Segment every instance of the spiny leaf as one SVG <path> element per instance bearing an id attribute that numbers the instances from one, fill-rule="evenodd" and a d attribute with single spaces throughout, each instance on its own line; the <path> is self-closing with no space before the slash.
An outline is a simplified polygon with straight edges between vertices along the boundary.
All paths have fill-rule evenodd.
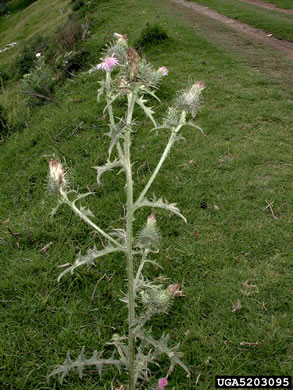
<path id="1" fill-rule="evenodd" d="M 108 162 L 103 166 L 97 166 L 93 168 L 97 170 L 97 182 L 100 186 L 101 183 L 100 180 L 102 175 L 107 171 L 111 170 L 116 167 L 122 166 L 123 168 L 123 164 L 121 160 L 117 160 L 117 159 L 113 161 L 112 162 L 108 160 Z"/>
<path id="2" fill-rule="evenodd" d="M 151 336 L 151 331 L 145 333 L 141 331 L 141 332 L 136 335 L 142 340 L 142 344 L 149 344 L 154 347 L 156 351 L 158 356 L 162 354 L 166 354 L 170 360 L 171 364 L 168 373 L 170 375 L 174 368 L 176 364 L 181 366 L 187 373 L 189 376 L 190 373 L 188 369 L 185 365 L 181 360 L 183 353 L 179 352 L 179 343 L 174 347 L 169 347 L 168 345 L 169 339 L 169 335 L 162 335 L 160 339 L 156 340 Z"/>
<path id="3" fill-rule="evenodd" d="M 152 201 L 150 201 L 145 198 L 144 200 L 140 202 L 137 206 L 137 208 L 144 207 L 150 207 L 154 208 L 155 207 L 164 209 L 168 210 L 172 213 L 175 214 L 181 218 L 187 223 L 187 221 L 185 217 L 181 214 L 179 210 L 176 206 L 176 203 L 168 203 L 168 201 L 164 201 L 163 198 L 159 198 L 157 201 L 155 197 Z"/>
<path id="4" fill-rule="evenodd" d="M 70 267 L 66 269 L 60 274 L 58 278 L 58 283 L 62 277 L 67 273 L 69 272 L 72 274 L 75 269 L 80 266 L 84 265 L 89 264 L 93 265 L 95 259 L 114 252 L 122 250 L 109 245 L 104 249 L 98 251 L 94 245 L 94 249 L 89 249 L 86 255 L 82 257 L 80 253 L 79 253 L 74 263 Z"/>
<path id="5" fill-rule="evenodd" d="M 146 99 L 143 99 L 143 97 L 141 97 L 136 101 L 139 106 L 143 109 L 145 113 L 151 120 L 155 127 L 157 127 L 157 125 L 155 119 L 153 118 L 154 110 L 153 112 L 152 108 L 146 106 L 144 103 L 148 102 L 147 101 Z"/>
<path id="6" fill-rule="evenodd" d="M 123 364 L 120 360 L 116 360 L 112 358 L 108 359 L 101 359 L 102 354 L 95 350 L 91 358 L 86 359 L 84 355 L 84 347 L 81 352 L 76 361 L 71 360 L 69 352 L 67 353 L 67 357 L 62 365 L 56 368 L 53 372 L 48 375 L 47 380 L 48 378 L 48 382 L 51 376 L 60 375 L 61 384 L 65 376 L 72 370 L 76 368 L 80 378 L 82 378 L 83 371 L 86 366 L 95 366 L 99 373 L 100 376 L 105 365 L 112 365 L 116 366 L 119 370 Z"/>
<path id="7" fill-rule="evenodd" d="M 51 210 L 50 214 L 49 214 L 51 218 L 53 218 L 57 212 L 59 208 L 64 202 L 62 200 L 58 200 L 57 206 Z"/>

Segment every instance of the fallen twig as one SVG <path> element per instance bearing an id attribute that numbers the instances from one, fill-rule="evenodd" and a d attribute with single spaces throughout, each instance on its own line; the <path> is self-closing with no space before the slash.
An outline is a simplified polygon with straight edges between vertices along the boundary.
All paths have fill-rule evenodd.
<path id="1" fill-rule="evenodd" d="M 279 217 L 278 217 L 274 214 L 273 207 L 272 207 L 274 202 L 268 202 L 266 199 L 265 202 L 267 203 L 267 207 L 266 205 L 262 210 L 264 211 L 268 208 L 270 209 L 272 216 L 275 219 L 279 219 Z"/>
<path id="2" fill-rule="evenodd" d="M 8 226 L 7 228 L 8 232 L 15 238 L 16 242 L 15 241 L 16 246 L 20 249 L 21 248 L 18 242 L 18 237 L 16 237 L 22 234 L 20 233 L 14 233 Z"/>

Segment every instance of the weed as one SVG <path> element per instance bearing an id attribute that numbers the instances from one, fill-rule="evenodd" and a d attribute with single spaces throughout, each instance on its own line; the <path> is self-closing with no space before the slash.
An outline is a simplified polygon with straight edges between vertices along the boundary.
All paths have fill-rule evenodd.
<path id="1" fill-rule="evenodd" d="M 39 34 L 37 34 L 27 42 L 23 46 L 20 53 L 16 58 L 14 62 L 13 69 L 14 73 L 16 73 L 16 78 L 21 78 L 23 75 L 28 73 L 32 67 L 36 58 L 36 54 L 40 52 L 43 53 L 46 49 L 48 45 L 49 39 Z"/>
<path id="2" fill-rule="evenodd" d="M 83 7 L 84 5 L 84 0 L 73 0 L 72 11 L 76 12 L 77 11 Z"/>
<path id="3" fill-rule="evenodd" d="M 56 79 L 53 77 L 54 75 L 50 67 L 46 64 L 43 56 L 39 53 L 36 55 L 38 56 L 33 69 L 31 69 L 30 73 L 26 74 L 22 80 L 22 86 L 21 91 L 24 96 L 26 101 L 29 106 L 36 106 L 41 105 L 48 101 L 53 101 L 52 95 L 53 89 L 56 83 Z"/>
<path id="4" fill-rule="evenodd" d="M 64 25 L 59 28 L 56 34 L 56 38 L 59 46 L 62 50 L 66 51 L 70 51 L 74 50 L 77 43 L 78 42 L 83 38 L 83 28 L 81 23 L 74 19 L 69 19 Z"/>
<path id="5" fill-rule="evenodd" d="M 147 23 L 146 27 L 142 29 L 139 39 L 136 41 L 135 46 L 137 48 L 145 48 L 153 46 L 158 45 L 163 42 L 164 42 L 169 39 L 167 32 L 157 23 L 151 24 Z"/>

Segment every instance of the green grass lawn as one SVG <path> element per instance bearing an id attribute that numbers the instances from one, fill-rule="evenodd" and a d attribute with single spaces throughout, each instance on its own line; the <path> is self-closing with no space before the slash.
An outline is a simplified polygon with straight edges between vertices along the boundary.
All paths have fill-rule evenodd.
<path id="1" fill-rule="evenodd" d="M 157 218 L 163 239 L 160 253 L 154 257 L 164 268 L 163 274 L 173 282 L 180 282 L 187 296 L 176 301 L 169 316 L 163 315 L 153 321 L 153 333 L 169 332 L 174 344 L 180 341 L 185 363 L 192 371 L 190 380 L 179 367 L 170 378 L 170 389 L 194 389 L 198 378 L 198 389 L 213 389 L 215 375 L 290 375 L 293 369 L 292 300 L 292 127 L 293 90 L 255 71 L 207 41 L 165 10 L 165 6 L 156 2 L 110 0 L 98 3 L 91 37 L 86 43 L 99 61 L 101 44 L 108 41 L 114 32 L 127 33 L 131 42 L 138 38 L 144 23 L 159 21 L 171 38 L 168 42 L 149 48 L 144 54 L 157 66 L 167 66 L 170 74 L 164 80 L 159 93 L 162 104 L 151 102 L 157 109 L 157 118 L 161 118 L 176 91 L 197 80 L 205 80 L 207 87 L 203 94 L 202 108 L 196 122 L 207 134 L 207 138 L 189 127 L 183 133 L 186 141 L 176 145 L 152 189 L 155 194 L 177 203 L 189 224 L 158 211 Z M 122 256 L 112 255 L 97 262 L 96 267 L 79 268 L 73 276 L 67 274 L 58 285 L 59 265 L 73 262 L 77 253 L 93 246 L 101 247 L 101 240 L 64 206 L 51 221 L 49 214 L 57 200 L 46 191 L 48 160 L 55 156 L 66 163 L 71 186 L 82 192 L 95 191 L 96 195 L 84 201 L 94 213 L 102 228 L 118 228 L 123 224 L 124 178 L 114 172 L 104 175 L 103 186 L 97 187 L 94 167 L 106 161 L 108 140 L 104 135 L 108 130 L 102 104 L 96 102 L 99 74 L 79 75 L 57 89 L 56 98 L 60 106 L 49 104 L 33 111 L 25 129 L 14 134 L 1 146 L 0 173 L 1 234 L 0 239 L 1 265 L 0 290 L 0 382 L 4 389 L 60 389 L 57 380 L 46 383 L 46 374 L 65 359 L 68 349 L 75 359 L 84 345 L 87 357 L 96 349 L 101 350 L 114 333 L 123 334 L 126 328 L 126 309 L 119 299 L 125 288 L 125 263 Z M 139 124 L 132 148 L 137 196 L 156 165 L 168 136 L 167 132 L 151 133 L 151 123 L 143 121 L 138 110 L 135 115 Z M 81 381 L 76 374 L 70 375 L 62 388 L 73 390 L 104 388 L 108 390 L 115 375 L 125 384 L 125 376 L 107 370 L 101 380 L 95 370 L 88 370 Z M 161 368 L 153 367 L 156 378 L 166 374 L 167 362 L 163 362 Z M 146 220 L 147 210 L 137 215 L 136 228 Z M 278 219 L 274 219 L 269 209 L 263 210 L 267 202 L 273 202 L 273 210 Z M 231 312 L 238 299 L 243 307 L 240 311 Z M 149 268 L 149 275 L 153 277 L 163 272 Z M 243 347 L 242 342 L 257 344 Z M 49 243 L 48 251 L 40 251 Z"/>
<path id="2" fill-rule="evenodd" d="M 290 15 L 274 10 L 265 9 L 254 5 L 239 1 L 229 0 L 190 0 L 202 4 L 214 9 L 220 13 L 224 14 L 226 16 L 237 20 L 263 30 L 269 34 L 270 32 L 276 38 L 293 41 L 293 15 Z"/>

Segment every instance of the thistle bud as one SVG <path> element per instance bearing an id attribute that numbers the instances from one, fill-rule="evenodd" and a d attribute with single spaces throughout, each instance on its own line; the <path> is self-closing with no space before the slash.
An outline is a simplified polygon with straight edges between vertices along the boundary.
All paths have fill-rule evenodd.
<path id="1" fill-rule="evenodd" d="M 153 211 L 150 216 L 149 214 L 149 216 L 147 220 L 147 225 L 150 226 L 150 225 L 153 226 L 156 224 L 156 217 Z"/>
<path id="2" fill-rule="evenodd" d="M 159 289 L 152 289 L 147 292 L 143 290 L 140 294 L 142 303 L 149 308 L 151 308 L 157 312 L 166 312 L 170 305 L 171 301 L 171 297 L 168 291 L 169 290 L 163 289 L 165 290 Z"/>
<path id="3" fill-rule="evenodd" d="M 160 240 L 160 236 L 156 226 L 156 218 L 154 213 L 153 213 L 148 217 L 146 225 L 143 228 L 139 233 L 137 239 L 137 243 L 136 245 L 141 248 L 157 248 L 158 245 Z"/>
<path id="4" fill-rule="evenodd" d="M 189 112 L 194 118 L 200 106 L 200 96 L 202 91 L 205 87 L 205 83 L 202 81 L 198 81 L 189 88 L 189 89 L 181 91 L 178 93 L 175 99 L 175 103 L 176 107 L 177 108 L 186 112 Z"/>
<path id="5" fill-rule="evenodd" d="M 180 286 L 179 283 L 174 283 L 176 284 L 172 284 L 168 286 L 168 292 L 170 295 L 171 296 L 175 298 L 178 297 L 184 296 L 184 294 L 182 290 L 180 290 Z"/>
<path id="6" fill-rule="evenodd" d="M 55 192 L 57 190 L 63 189 L 66 187 L 66 183 L 64 171 L 61 162 L 57 160 L 53 159 L 49 161 L 49 183 L 51 190 Z"/>

